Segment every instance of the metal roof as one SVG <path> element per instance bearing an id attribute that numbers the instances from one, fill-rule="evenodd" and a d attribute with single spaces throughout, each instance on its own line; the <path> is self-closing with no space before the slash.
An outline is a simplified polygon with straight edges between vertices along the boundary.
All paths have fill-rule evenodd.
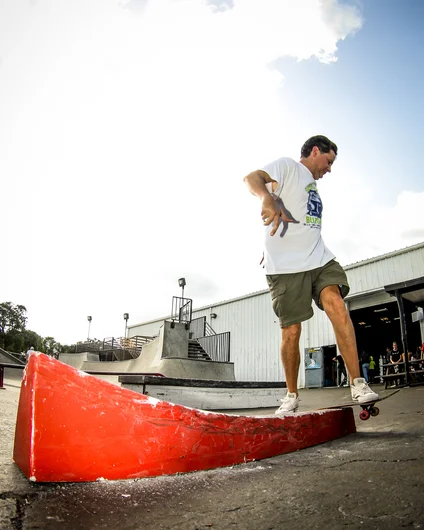
<path id="1" fill-rule="evenodd" d="M 392 295 L 396 295 L 396 292 L 398 292 L 405 298 L 415 303 L 420 303 L 424 302 L 424 277 L 385 286 L 385 291 Z"/>
<path id="2" fill-rule="evenodd" d="M 344 270 L 348 270 L 385 259 L 410 252 L 424 247 L 424 242 L 407 247 L 385 254 L 350 264 L 342 267 Z M 193 309 L 193 311 L 199 311 L 225 304 L 235 302 L 244 299 L 252 297 L 261 295 L 269 292 L 267 288 L 263 290 L 254 292 L 241 296 L 235 298 L 222 301 L 215 303 L 211 303 L 207 305 L 203 306 L 199 308 Z"/>
<path id="3" fill-rule="evenodd" d="M 347 265 L 343 266 L 343 270 L 348 270 L 371 263 L 392 257 L 410 252 L 424 247 L 424 241 L 415 245 L 410 246 L 385 254 L 370 258 Z"/>
<path id="4" fill-rule="evenodd" d="M 399 255 L 405 254 L 424 247 L 424 241 L 415 245 L 410 246 L 385 254 L 370 258 L 347 265 L 343 266 L 343 270 L 351 270 L 368 264 Z M 193 312 L 206 310 L 212 307 L 214 308 L 226 304 L 235 302 L 268 293 L 268 288 L 260 291 L 257 291 L 234 298 L 208 304 L 198 308 L 193 308 Z M 137 327 L 141 325 L 148 324 L 164 320 L 169 319 L 170 315 L 169 315 L 129 326 L 127 327 L 130 328 Z"/>

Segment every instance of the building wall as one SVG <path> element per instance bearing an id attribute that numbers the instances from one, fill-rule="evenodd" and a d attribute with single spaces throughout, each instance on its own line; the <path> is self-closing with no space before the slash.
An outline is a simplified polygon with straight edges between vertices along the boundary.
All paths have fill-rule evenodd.
<path id="1" fill-rule="evenodd" d="M 344 268 L 348 276 L 351 289 L 350 295 L 374 290 L 392 284 L 424 276 L 424 243 L 417 245 L 379 257 L 349 265 Z"/>
<path id="2" fill-rule="evenodd" d="M 264 291 L 245 297 L 215 305 L 211 308 L 193 312 L 193 317 L 206 316 L 208 322 L 217 333 L 231 331 L 231 354 L 230 361 L 234 363 L 236 381 L 280 381 L 284 378 L 280 361 L 279 348 L 279 340 L 280 336 L 278 322 L 272 310 L 271 301 L 269 293 Z M 210 319 L 210 312 L 216 313 L 217 318 Z"/>
<path id="3" fill-rule="evenodd" d="M 217 333 L 231 331 L 231 356 L 230 361 L 234 363 L 236 381 L 280 381 L 285 379 L 280 359 L 280 331 L 278 321 L 272 310 L 271 300 L 268 291 L 262 291 L 245 296 L 205 307 L 193 311 L 193 319 L 205 315 L 208 322 Z M 361 262 L 345 267 L 351 287 L 348 303 L 350 309 L 357 309 L 395 300 L 384 292 L 383 286 L 424 276 L 424 243 L 413 247 Z M 335 345 L 335 338 L 330 322 L 324 313 L 314 305 L 314 317 L 303 324 L 300 344 L 301 358 L 301 368 L 299 376 L 299 386 L 303 387 L 305 382 L 304 361 L 304 348 Z M 140 335 L 156 335 L 164 318 L 129 328 L 129 336 Z M 210 313 L 216 313 L 217 318 L 211 319 Z"/>

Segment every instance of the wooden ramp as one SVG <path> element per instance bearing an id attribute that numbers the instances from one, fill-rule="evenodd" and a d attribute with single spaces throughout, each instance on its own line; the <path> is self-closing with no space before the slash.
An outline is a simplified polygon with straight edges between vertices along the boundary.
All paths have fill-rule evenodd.
<path id="1" fill-rule="evenodd" d="M 14 446 L 14 461 L 30 480 L 36 482 L 82 482 L 86 481 L 128 479 L 217 468 L 275 456 L 319 444 L 355 432 L 355 423 L 351 408 L 265 417 L 239 416 L 207 412 L 162 401 L 122 388 L 70 367 L 39 352 L 30 355 L 21 387 Z"/>

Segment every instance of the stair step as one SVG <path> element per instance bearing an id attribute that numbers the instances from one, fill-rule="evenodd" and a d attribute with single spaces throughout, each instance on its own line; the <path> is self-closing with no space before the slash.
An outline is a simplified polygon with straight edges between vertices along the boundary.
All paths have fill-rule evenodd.
<path id="1" fill-rule="evenodd" d="M 201 361 L 210 361 L 212 360 L 209 356 L 208 354 L 202 355 L 190 355 L 190 353 L 189 352 L 188 358 L 191 359 L 195 359 Z"/>
<path id="2" fill-rule="evenodd" d="M 189 340 L 188 351 L 188 357 L 193 360 L 211 360 L 209 356 L 198 341 L 194 339 L 190 339 L 192 340 Z"/>

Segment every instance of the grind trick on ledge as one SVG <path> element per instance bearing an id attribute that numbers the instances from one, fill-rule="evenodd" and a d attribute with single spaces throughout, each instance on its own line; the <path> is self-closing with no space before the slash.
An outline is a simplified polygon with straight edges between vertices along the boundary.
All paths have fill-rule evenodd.
<path id="1" fill-rule="evenodd" d="M 260 199 L 262 222 L 265 230 L 263 263 L 275 313 L 279 319 L 282 332 L 281 345 L 281 357 L 286 377 L 287 393 L 275 414 L 297 412 L 299 404 L 299 395 L 297 386 L 300 361 L 299 343 L 302 323 L 313 316 L 312 299 L 320 310 L 325 311 L 333 327 L 338 347 L 350 376 L 351 397 L 354 404 L 372 404 L 379 400 L 379 396 L 368 385 L 365 379 L 361 377 L 354 328 L 343 300 L 350 290 L 346 274 L 324 243 L 321 234 L 323 208 L 317 185 L 318 180 L 331 171 L 338 152 L 337 145 L 323 135 L 310 137 L 302 146 L 299 162 L 289 158 L 280 158 L 246 176 L 244 180 L 250 192 Z M 369 414 L 379 409 L 375 407 L 363 410 Z"/>

